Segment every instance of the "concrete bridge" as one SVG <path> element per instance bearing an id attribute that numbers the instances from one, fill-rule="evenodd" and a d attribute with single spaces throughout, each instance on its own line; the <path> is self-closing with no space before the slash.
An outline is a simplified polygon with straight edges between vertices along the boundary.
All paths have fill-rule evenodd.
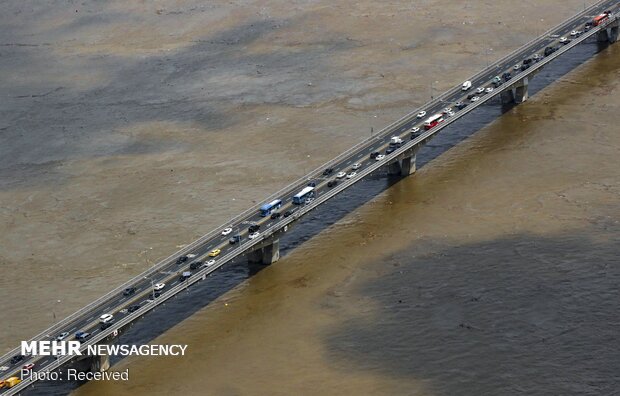
<path id="1" fill-rule="evenodd" d="M 69 333 L 66 340 L 72 340 L 76 331 L 90 332 L 90 337 L 82 341 L 81 350 L 92 344 L 111 343 L 134 322 L 156 307 L 197 282 L 205 280 L 208 275 L 235 258 L 245 255 L 249 261 L 268 265 L 279 260 L 279 240 L 305 215 L 377 170 L 387 169 L 388 174 L 406 176 L 416 172 L 416 153 L 428 142 L 445 128 L 483 104 L 499 95 L 503 102 L 522 103 L 528 99 L 530 82 L 542 68 L 576 46 L 591 38 L 603 42 L 614 43 L 618 37 L 619 0 L 604 0 L 588 8 L 484 69 L 470 78 L 471 88 L 464 90 L 462 85 L 458 85 L 388 126 L 374 136 L 358 144 L 304 177 L 265 199 L 266 207 L 252 207 L 154 266 L 35 336 L 31 340 L 53 340 L 63 332 Z M 61 356 L 57 358 L 42 356 L 23 357 L 20 361 L 10 362 L 21 351 L 17 348 L 0 357 L 0 379 L 18 376 L 23 364 L 33 362 L 35 371 L 59 370 L 64 366 L 72 365 L 83 370 L 98 371 L 110 368 L 107 356 L 81 357 Z M 13 395 L 31 386 L 35 381 L 25 380 L 9 389 L 0 390 L 1 395 Z M 108 313 L 114 315 L 115 321 L 108 327 L 101 327 L 98 317 Z M 589 26 L 595 17 L 609 10 L 609 15 L 596 25 Z M 167 285 L 161 290 L 156 291 L 154 285 L 160 283 Z M 178 276 L 185 272 L 191 273 L 183 280 Z"/>

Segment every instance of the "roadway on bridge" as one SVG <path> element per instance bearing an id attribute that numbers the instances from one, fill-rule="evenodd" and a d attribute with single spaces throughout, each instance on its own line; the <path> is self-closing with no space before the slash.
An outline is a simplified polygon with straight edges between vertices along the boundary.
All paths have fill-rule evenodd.
<path id="1" fill-rule="evenodd" d="M 282 207 L 277 211 L 281 213 L 298 210 L 301 206 L 293 204 L 292 197 L 306 186 L 310 182 L 316 183 L 315 189 L 317 198 L 329 191 L 328 181 L 333 180 L 338 172 L 350 173 L 352 164 L 361 163 L 360 171 L 377 162 L 369 155 L 374 152 L 385 153 L 391 136 L 398 136 L 405 140 L 410 140 L 410 131 L 414 126 L 424 130 L 423 123 L 425 119 L 434 114 L 439 113 L 446 107 L 452 107 L 455 113 L 454 117 L 459 117 L 459 110 L 453 105 L 458 101 L 470 103 L 466 96 L 479 87 L 492 87 L 491 81 L 496 76 L 500 76 L 505 72 L 516 74 L 512 69 L 513 65 L 520 64 L 526 58 L 530 58 L 536 53 L 542 55 L 545 48 L 549 46 L 560 46 L 557 35 L 570 37 L 568 33 L 574 30 L 583 30 L 585 23 L 591 20 L 594 15 L 609 9 L 617 12 L 618 0 L 609 0 L 599 4 L 587 14 L 569 20 L 560 25 L 557 30 L 539 38 L 502 61 L 492 64 L 472 81 L 472 88 L 465 92 L 459 89 L 452 89 L 448 95 L 432 102 L 428 107 L 417 111 L 426 110 L 426 116 L 421 118 L 413 117 L 409 120 L 370 139 L 346 156 L 330 166 L 334 170 L 329 176 L 322 176 L 321 170 L 302 179 L 278 198 L 282 200 Z M 253 224 L 260 224 L 260 232 L 271 231 L 271 227 L 280 220 L 259 216 L 259 205 L 254 212 L 230 225 L 234 230 L 228 235 L 223 235 L 219 232 L 190 252 L 195 256 L 180 264 L 173 260 L 165 264 L 151 277 L 138 279 L 132 286 L 136 288 L 135 293 L 129 296 L 123 295 L 122 291 L 101 302 L 97 306 L 73 319 L 59 322 L 54 328 L 54 332 L 38 337 L 37 340 L 53 340 L 62 332 L 71 333 L 67 340 L 73 339 L 76 331 L 86 331 L 94 335 L 101 331 L 98 317 L 105 313 L 112 313 L 117 319 L 129 314 L 126 309 L 133 305 L 143 306 L 151 303 L 152 284 L 165 282 L 166 286 L 161 293 L 179 284 L 179 274 L 185 271 L 190 271 L 189 266 L 193 261 L 209 261 L 208 253 L 214 249 L 221 249 L 220 257 L 240 244 L 230 245 L 227 239 L 236 234 L 241 235 L 242 243 L 248 239 L 248 225 Z M 19 376 L 19 369 L 26 363 L 35 363 L 34 371 L 45 370 L 46 366 L 55 361 L 53 357 L 27 357 L 20 361 L 12 364 L 8 361 L 17 352 L 13 351 L 0 359 L 0 378 L 4 379 L 13 376 Z M 485 95 L 497 94 L 493 92 Z"/>

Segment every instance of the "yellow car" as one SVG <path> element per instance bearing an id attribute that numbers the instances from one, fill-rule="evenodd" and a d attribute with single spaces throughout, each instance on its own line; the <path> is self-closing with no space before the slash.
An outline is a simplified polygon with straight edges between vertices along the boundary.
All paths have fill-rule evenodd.
<path id="1" fill-rule="evenodd" d="M 218 256 L 221 252 L 221 250 L 219 249 L 215 249 L 211 251 L 208 255 L 210 257 L 214 257 Z"/>

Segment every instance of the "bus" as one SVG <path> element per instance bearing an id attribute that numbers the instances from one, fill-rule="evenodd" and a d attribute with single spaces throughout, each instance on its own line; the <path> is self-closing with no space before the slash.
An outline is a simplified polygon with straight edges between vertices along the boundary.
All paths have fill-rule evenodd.
<path id="1" fill-rule="evenodd" d="M 273 209 L 278 209 L 281 207 L 282 203 L 281 199 L 277 199 L 273 201 L 260 207 L 260 215 L 261 217 L 265 217 L 270 215 Z"/>
<path id="2" fill-rule="evenodd" d="M 607 19 L 610 13 L 611 12 L 605 12 L 595 17 L 592 22 L 592 25 L 596 27 L 597 26 L 599 25 Z"/>
<path id="3" fill-rule="evenodd" d="M 315 187 L 309 186 L 307 186 L 297 194 L 293 197 L 293 203 L 298 205 L 304 203 L 306 198 L 308 198 L 314 196 L 314 191 Z"/>
<path id="4" fill-rule="evenodd" d="M 432 128 L 438 124 L 444 121 L 443 116 L 442 114 L 435 114 L 427 119 L 424 124 L 425 130 L 428 130 Z"/>

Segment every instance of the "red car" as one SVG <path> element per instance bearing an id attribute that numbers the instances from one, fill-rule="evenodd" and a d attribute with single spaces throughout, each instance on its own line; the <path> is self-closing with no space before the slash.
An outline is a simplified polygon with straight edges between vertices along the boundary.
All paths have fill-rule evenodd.
<path id="1" fill-rule="evenodd" d="M 24 370 L 32 370 L 32 368 L 36 365 L 33 363 L 29 363 L 25 365 L 21 368 Z"/>

